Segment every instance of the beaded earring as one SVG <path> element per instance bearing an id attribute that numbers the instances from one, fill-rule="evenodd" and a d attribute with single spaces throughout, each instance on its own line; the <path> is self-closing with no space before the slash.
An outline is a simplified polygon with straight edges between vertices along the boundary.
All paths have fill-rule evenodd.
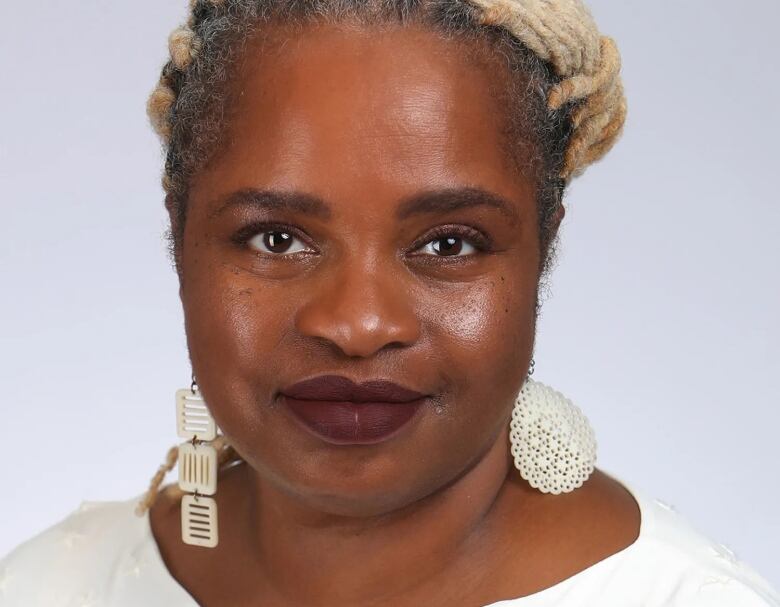
<path id="1" fill-rule="evenodd" d="M 597 445 L 593 429 L 583 412 L 561 393 L 542 383 L 531 380 L 534 364 L 532 360 L 531 368 L 513 408 L 510 429 L 511 452 L 514 458 L 514 463 L 520 474 L 530 485 L 544 493 L 560 494 L 570 492 L 581 486 L 589 477 L 595 468 Z"/>
<path id="2" fill-rule="evenodd" d="M 181 517 L 182 539 L 185 544 L 214 548 L 218 543 L 217 502 L 211 497 L 216 493 L 218 466 L 217 450 L 209 442 L 216 438 L 217 427 L 214 419 L 211 415 L 193 377 L 191 387 L 176 391 L 177 432 L 180 437 L 188 440 L 178 447 L 178 486 L 184 493 L 181 503 Z"/>

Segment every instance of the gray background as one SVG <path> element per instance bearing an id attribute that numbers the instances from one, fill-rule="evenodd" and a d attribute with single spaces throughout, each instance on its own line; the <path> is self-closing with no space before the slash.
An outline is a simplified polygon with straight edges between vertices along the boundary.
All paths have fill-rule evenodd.
<path id="1" fill-rule="evenodd" d="M 602 30 L 619 40 L 630 111 L 625 136 L 611 154 L 571 188 L 559 264 L 539 329 L 536 378 L 556 386 L 582 407 L 597 430 L 600 467 L 674 506 L 698 528 L 727 545 L 779 588 L 780 460 L 778 453 L 780 350 L 778 263 L 780 256 L 780 207 L 777 193 L 779 2 L 594 0 L 590 4 Z M 76 508 L 82 499 L 124 499 L 143 492 L 169 446 L 175 443 L 173 391 L 188 384 L 189 372 L 176 279 L 167 262 L 162 234 L 166 224 L 158 182 L 162 154 L 145 118 L 144 105 L 165 58 L 167 34 L 184 19 L 186 1 L 72 2 L 0 2 L 2 93 L 0 100 L 0 395 L 3 429 L 1 554 Z"/>

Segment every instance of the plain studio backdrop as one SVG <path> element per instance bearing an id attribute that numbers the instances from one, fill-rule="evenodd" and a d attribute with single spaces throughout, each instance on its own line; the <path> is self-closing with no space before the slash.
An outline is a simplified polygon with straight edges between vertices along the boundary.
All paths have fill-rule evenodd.
<path id="1" fill-rule="evenodd" d="M 584 410 L 597 432 L 600 467 L 673 506 L 703 532 L 724 544 L 780 588 L 780 458 L 777 439 L 780 426 L 780 278 L 780 207 L 777 193 L 780 87 L 777 75 L 779 3 L 775 0 L 732 2 L 706 0 L 592 0 L 590 4 L 601 30 L 619 41 L 629 107 L 625 134 L 614 150 L 570 188 L 559 261 L 539 326 L 535 378 L 561 390 Z M 160 185 L 161 151 L 145 115 L 145 101 L 167 56 L 167 35 L 185 18 L 186 0 L 2 2 L 0 6 L 0 65 L 4 82 L 0 105 L 0 392 L 3 430 L 1 554 L 74 510 L 82 500 L 128 499 L 141 493 L 176 438 L 173 392 L 191 381 L 176 277 L 167 260 L 163 233 L 167 224 Z"/>

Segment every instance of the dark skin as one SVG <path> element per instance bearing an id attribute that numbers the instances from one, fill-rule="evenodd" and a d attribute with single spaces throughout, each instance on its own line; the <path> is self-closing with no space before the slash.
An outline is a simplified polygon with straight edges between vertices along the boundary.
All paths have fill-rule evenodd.
<path id="1" fill-rule="evenodd" d="M 534 490 L 518 475 L 509 452 L 508 423 L 533 352 L 540 252 L 533 183 L 509 161 L 500 135 L 502 110 L 491 91 L 501 66 L 490 69 L 463 54 L 463 42 L 445 41 L 415 26 L 378 32 L 322 26 L 283 44 L 290 32 L 276 29 L 262 53 L 257 42 L 248 47 L 228 146 L 193 182 L 182 246 L 181 291 L 189 349 L 196 378 L 218 424 L 245 462 L 223 473 L 217 491 L 221 543 L 213 550 L 181 543 L 178 504 L 161 496 L 150 511 L 153 531 L 169 571 L 202 606 L 473 607 L 536 593 L 633 544 L 639 532 L 639 506 L 621 485 L 598 469 L 579 490 L 556 496 Z M 278 396 L 283 386 L 324 373 L 343 374 L 355 380 L 389 379 L 431 396 L 418 416 L 394 438 L 376 445 L 335 446 L 304 432 L 291 420 Z M 256 202 L 280 197 L 246 196 L 246 191 L 285 193 L 299 208 L 269 209 Z M 399 217 L 398 210 L 418 203 L 418 212 Z M 442 199 L 471 203 L 445 210 Z M 300 202 L 316 198 L 320 207 L 303 209 Z M 245 243 L 235 234 L 255 230 Z"/>

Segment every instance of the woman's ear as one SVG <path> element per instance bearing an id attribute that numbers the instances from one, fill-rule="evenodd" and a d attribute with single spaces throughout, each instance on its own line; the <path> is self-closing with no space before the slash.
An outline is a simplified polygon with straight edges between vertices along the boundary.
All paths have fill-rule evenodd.
<path id="1" fill-rule="evenodd" d="M 173 195 L 170 193 L 166 193 L 164 205 L 169 219 L 169 228 L 172 235 L 179 235 L 179 211 L 175 203 Z"/>
<path id="2" fill-rule="evenodd" d="M 181 242 L 183 236 L 180 224 L 181 218 L 181 214 L 178 208 L 175 204 L 173 194 L 167 193 L 165 199 L 165 206 L 167 213 L 169 222 L 169 226 L 166 234 L 168 242 L 168 253 L 171 264 L 179 279 L 179 297 L 182 298 L 182 285 Z"/>
<path id="3" fill-rule="evenodd" d="M 557 235 L 558 231 L 560 227 L 561 223 L 565 216 L 565 208 L 562 202 L 559 202 L 553 216 L 552 224 L 552 228 L 553 236 Z"/>

